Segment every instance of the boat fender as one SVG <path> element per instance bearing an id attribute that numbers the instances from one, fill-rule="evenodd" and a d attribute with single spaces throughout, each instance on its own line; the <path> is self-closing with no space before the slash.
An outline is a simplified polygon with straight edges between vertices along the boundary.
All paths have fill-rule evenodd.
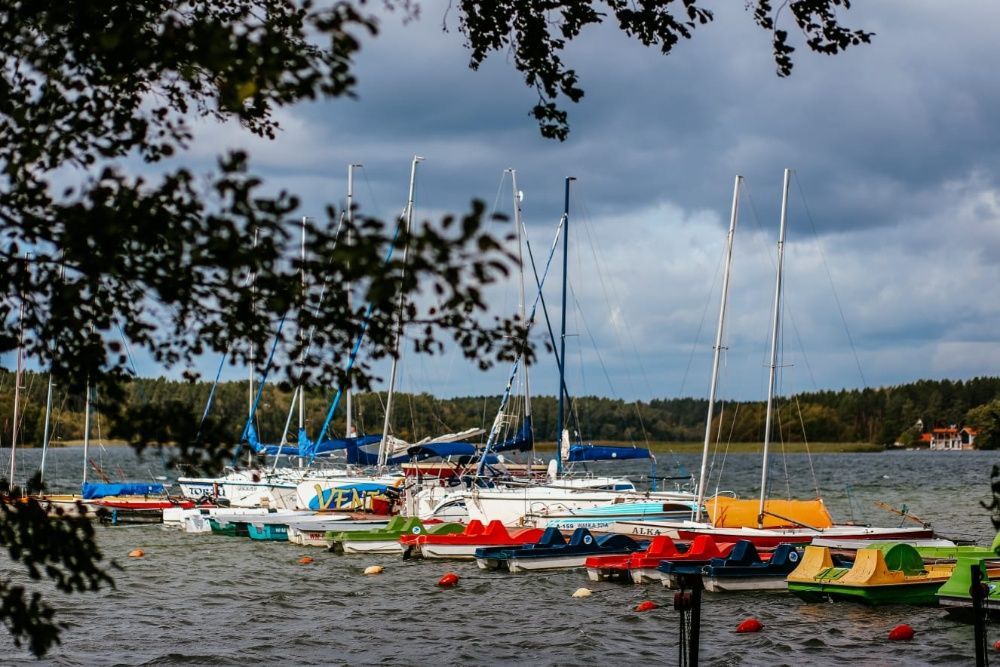
<path id="1" fill-rule="evenodd" d="M 904 641 L 913 639 L 914 635 L 914 631 L 912 627 L 907 624 L 900 624 L 892 629 L 889 633 L 888 638 L 891 641 Z"/>
<path id="2" fill-rule="evenodd" d="M 456 573 L 452 572 L 448 572 L 440 578 L 437 584 L 439 587 L 443 587 L 447 588 L 454 587 L 459 582 L 459 577 Z"/>
<path id="3" fill-rule="evenodd" d="M 299 564 L 304 565 L 310 564 L 314 562 L 313 558 L 309 556 L 302 556 L 298 561 Z"/>
<path id="4" fill-rule="evenodd" d="M 592 591 L 590 589 L 583 587 L 576 589 L 572 595 L 572 597 L 577 598 L 589 597 L 592 595 Z"/>
<path id="5" fill-rule="evenodd" d="M 128 557 L 133 558 L 140 558 L 144 557 L 144 551 L 141 549 L 134 549 L 128 553 Z"/>
<path id="6" fill-rule="evenodd" d="M 761 631 L 764 626 L 758 619 L 751 617 L 741 622 L 737 627 L 735 633 L 753 633 Z"/>
<path id="7" fill-rule="evenodd" d="M 654 602 L 650 600 L 646 600 L 639 603 L 635 608 L 635 612 L 644 612 L 654 610 L 658 608 L 658 605 Z"/>
<path id="8" fill-rule="evenodd" d="M 376 575 L 380 574 L 384 571 L 384 567 L 379 565 L 373 565 L 365 568 L 363 574 L 366 576 Z"/>

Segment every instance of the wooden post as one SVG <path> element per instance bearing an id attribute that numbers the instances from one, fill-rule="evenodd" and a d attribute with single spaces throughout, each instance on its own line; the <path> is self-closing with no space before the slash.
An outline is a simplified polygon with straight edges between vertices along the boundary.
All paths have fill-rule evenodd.
<path id="1" fill-rule="evenodd" d="M 971 576 L 972 584 L 970 590 L 970 594 L 972 601 L 974 620 L 976 663 L 977 667 L 985 667 L 987 663 L 987 645 L 984 604 L 987 593 L 987 589 L 982 580 L 982 571 L 979 563 L 971 564 Z"/>

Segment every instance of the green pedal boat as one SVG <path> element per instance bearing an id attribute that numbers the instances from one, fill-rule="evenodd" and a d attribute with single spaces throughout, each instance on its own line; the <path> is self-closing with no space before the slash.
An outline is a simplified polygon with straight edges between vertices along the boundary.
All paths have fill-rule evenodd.
<path id="1" fill-rule="evenodd" d="M 988 557 L 962 557 L 958 558 L 951 576 L 937 592 L 938 603 L 947 609 L 949 614 L 957 616 L 970 616 L 973 612 L 973 604 L 971 593 L 973 579 L 972 568 L 979 570 L 979 578 L 986 588 L 986 596 L 983 602 L 983 610 L 995 617 L 1000 615 L 1000 558 L 995 553 Z"/>
<path id="2" fill-rule="evenodd" d="M 425 534 L 455 534 L 463 532 L 465 525 L 458 523 L 445 523 L 427 526 L 418 518 L 397 516 L 393 518 L 385 528 L 369 531 L 331 532 L 327 534 L 331 551 L 348 554 L 363 553 L 402 554 L 405 547 L 401 538 Z"/>
<path id="3" fill-rule="evenodd" d="M 955 564 L 926 564 L 917 549 L 910 544 L 896 543 L 858 550 L 854 563 L 849 567 L 835 565 L 828 547 L 808 546 L 798 567 L 788 577 L 788 590 L 806 601 L 820 601 L 829 599 L 858 601 L 870 604 L 936 604 L 938 590 L 952 574 Z"/>

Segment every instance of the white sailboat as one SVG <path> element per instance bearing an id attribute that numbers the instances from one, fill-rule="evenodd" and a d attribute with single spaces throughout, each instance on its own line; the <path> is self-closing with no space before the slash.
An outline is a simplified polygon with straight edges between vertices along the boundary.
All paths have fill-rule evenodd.
<path id="1" fill-rule="evenodd" d="M 677 539 L 690 539 L 706 534 L 715 537 L 717 542 L 749 540 L 759 547 L 771 548 L 783 543 L 807 543 L 818 537 L 846 539 L 888 540 L 927 538 L 934 536 L 930 527 L 908 527 L 886 528 L 856 525 L 836 525 L 819 497 L 807 500 L 791 499 L 784 500 L 768 499 L 768 459 L 774 403 L 783 292 L 783 265 L 788 198 L 791 170 L 786 169 L 784 175 L 772 320 L 767 406 L 765 425 L 760 500 L 744 500 L 722 496 L 706 498 L 707 464 L 720 352 L 722 344 L 732 250 L 732 241 L 736 226 L 741 177 L 736 177 L 727 251 L 727 260 L 716 340 L 712 379 L 697 503 L 698 511 L 694 520 L 643 523 L 619 522 L 612 527 L 612 531 L 633 535 L 667 535 Z M 703 520 L 703 513 L 708 513 L 708 521 Z"/>

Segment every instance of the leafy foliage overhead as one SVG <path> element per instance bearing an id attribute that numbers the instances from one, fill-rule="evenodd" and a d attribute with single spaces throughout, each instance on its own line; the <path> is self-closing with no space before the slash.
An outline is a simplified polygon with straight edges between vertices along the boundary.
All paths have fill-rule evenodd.
<path id="1" fill-rule="evenodd" d="M 532 111 L 544 136 L 564 140 L 569 133 L 568 114 L 557 102 L 562 97 L 577 103 L 584 95 L 577 72 L 563 62 L 563 53 L 569 42 L 580 36 L 584 28 L 613 18 L 622 32 L 645 46 L 657 47 L 663 55 L 669 55 L 682 39 L 691 39 L 696 28 L 712 22 L 715 13 L 699 0 L 609 0 L 586 2 L 575 0 L 460 0 L 457 4 L 459 27 L 471 52 L 470 66 L 477 70 L 492 52 L 510 53 L 514 65 L 523 75 L 526 84 L 537 91 L 539 100 Z M 776 9 L 772 0 L 746 0 L 745 5 L 759 27 L 771 33 L 773 53 L 779 76 L 788 76 L 793 70 L 792 54 L 796 48 L 789 43 L 789 32 L 781 27 L 789 14 L 796 29 L 802 33 L 809 48 L 817 53 L 836 54 L 852 46 L 870 42 L 873 33 L 845 27 L 838 22 L 837 9 L 850 9 L 850 0 L 794 0 L 782 2 Z"/>
<path id="2" fill-rule="evenodd" d="M 402 298 L 410 345 L 424 352 L 440 351 L 447 338 L 482 367 L 526 351 L 521 323 L 487 318 L 482 288 L 505 276 L 513 260 L 500 241 L 483 232 L 484 205 L 474 201 L 467 212 L 397 233 L 398 224 L 360 216 L 336 234 L 343 212 L 327 207 L 325 219 L 309 222 L 305 262 L 288 262 L 291 228 L 300 213 L 295 193 L 266 194 L 245 152 L 221 154 L 207 173 L 196 174 L 184 162 L 198 122 L 237 122 L 253 136 L 276 137 L 275 110 L 308 100 L 355 95 L 354 56 L 377 32 L 377 19 L 365 0 L 314 3 L 310 0 L 214 0 L 207 2 L 96 0 L 0 0 L 0 294 L 0 354 L 22 345 L 66 387 L 79 393 L 87 383 L 102 386 L 104 399 L 122 405 L 131 347 L 142 348 L 164 365 L 189 367 L 205 352 L 225 353 L 237 362 L 265 358 L 265 344 L 277 337 L 285 352 L 284 378 L 301 384 L 369 384 L 371 363 L 363 363 L 348 377 L 343 365 L 371 304 L 366 360 L 395 355 L 397 302 Z M 534 112 L 544 136 L 565 138 L 569 123 L 557 100 L 583 97 L 576 72 L 562 65 L 561 51 L 587 27 L 613 16 L 624 33 L 665 53 L 713 17 L 700 1 L 459 0 L 454 6 L 475 67 L 494 51 L 513 49 L 515 66 L 540 96 Z M 100 557 L 86 524 L 63 518 L 50 522 L 36 501 L 0 504 L 0 542 L 32 577 L 45 576 L 65 590 L 89 590 L 110 582 L 96 564 Z M 791 0 L 776 9 L 763 0 L 747 4 L 759 26 L 772 32 L 779 73 L 790 73 L 792 48 L 780 26 L 785 6 L 812 50 L 830 54 L 870 39 L 870 34 L 841 27 L 834 11 L 849 8 L 848 0 Z M 156 426 L 182 421 L 184 405 L 170 401 L 138 409 L 126 423 L 136 446 L 173 437 L 188 444 L 187 453 L 211 463 L 230 443 L 225 427 L 195 432 L 194 423 L 160 432 Z M 39 656 L 59 638 L 51 606 L 0 578 L 0 619 Z M 382 4 L 412 19 L 420 9 L 412 0 L 385 0 Z M 306 330 L 316 330 L 312 355 L 305 355 Z M 350 300 L 349 284 L 361 291 L 361 299 Z M 385 260 L 389 247 L 409 247 Z M 313 282 L 300 284 L 302 269 Z"/>

